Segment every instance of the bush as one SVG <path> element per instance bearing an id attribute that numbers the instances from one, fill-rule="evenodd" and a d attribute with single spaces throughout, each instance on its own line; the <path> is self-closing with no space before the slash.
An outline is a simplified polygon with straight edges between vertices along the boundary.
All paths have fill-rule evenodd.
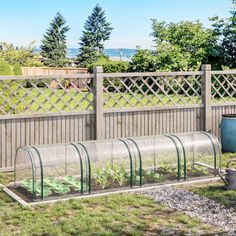
<path id="1" fill-rule="evenodd" d="M 17 64 L 13 66 L 13 71 L 14 75 L 22 75 L 22 71 L 21 68 L 19 64 Z"/>
<path id="2" fill-rule="evenodd" d="M 21 102 L 18 90 L 19 88 L 17 84 L 23 82 L 19 80 L 17 81 L 7 80 L 3 80 L 1 81 L 0 82 L 0 95 L 1 93 L 0 102 L 0 106 L 1 108 L 0 115 L 9 114 L 16 114 L 21 112 L 24 110 L 24 106 Z M 12 66 L 3 60 L 0 59 L 0 76 L 3 75 L 3 76 L 10 75 L 14 75 L 14 73 L 12 72 L 18 73 L 21 71 L 19 66 L 12 67 Z M 6 100 L 8 101 L 6 104 Z"/>
<path id="3" fill-rule="evenodd" d="M 96 66 L 102 66 L 103 68 L 104 73 L 110 73 L 123 72 L 127 72 L 129 69 L 129 63 L 124 61 L 112 61 L 106 58 L 100 58 L 98 61 L 90 65 L 89 70 L 91 72 L 93 71 L 93 67 Z"/>
<path id="4" fill-rule="evenodd" d="M 6 62 L 2 60 L 0 60 L 0 75 L 13 75 L 12 67 Z"/>
<path id="5" fill-rule="evenodd" d="M 150 50 L 144 49 L 146 50 L 140 49 L 138 49 L 134 56 L 132 58 L 130 64 L 130 70 L 136 72 L 154 72 L 157 70 L 156 63 L 155 53 Z"/>

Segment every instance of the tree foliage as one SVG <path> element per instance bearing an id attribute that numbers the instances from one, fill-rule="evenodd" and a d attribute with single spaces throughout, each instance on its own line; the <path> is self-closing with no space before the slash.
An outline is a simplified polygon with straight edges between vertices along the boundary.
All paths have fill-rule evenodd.
<path id="1" fill-rule="evenodd" d="M 236 0 L 232 0 L 232 11 L 230 11 L 231 17 L 224 19 L 220 18 L 216 16 L 209 19 L 213 22 L 212 25 L 213 26 L 215 35 L 218 37 L 218 44 L 220 55 L 220 60 L 223 65 L 228 67 L 231 68 L 236 68 Z"/>
<path id="2" fill-rule="evenodd" d="M 21 48 L 16 47 L 11 44 L 5 42 L 1 42 L 0 45 L 2 45 L 2 50 L 0 50 L 0 59 L 1 59 L 13 66 L 17 65 L 22 66 L 41 66 L 42 64 L 39 59 L 37 55 L 33 54 L 34 48 L 34 42 L 30 43 L 29 46 L 25 47 L 19 47 Z"/>
<path id="3" fill-rule="evenodd" d="M 11 68 L 10 64 L 1 59 L 0 60 L 0 75 L 13 75 L 12 66 Z M 0 88 L 1 90 L 1 86 Z"/>
<path id="4" fill-rule="evenodd" d="M 178 71 L 197 70 L 202 63 L 210 63 L 214 58 L 218 56 L 216 45 L 217 38 L 213 31 L 214 30 L 204 28 L 202 24 L 198 21 L 193 22 L 189 21 L 184 21 L 177 23 L 167 23 L 163 21 L 158 21 L 152 18 L 152 31 L 151 36 L 153 36 L 155 45 L 153 51 L 145 50 L 139 50 L 131 60 L 132 70 L 143 71 Z"/>
<path id="5" fill-rule="evenodd" d="M 106 20 L 105 11 L 98 5 L 96 5 L 92 13 L 85 22 L 83 34 L 80 40 L 80 49 L 79 47 L 80 52 L 77 59 L 79 66 L 84 67 L 86 67 L 98 60 L 99 57 L 102 56 L 104 48 L 104 42 L 108 40 L 109 40 L 112 29 L 111 24 Z"/>
<path id="6" fill-rule="evenodd" d="M 123 72 L 127 72 L 129 69 L 129 62 L 123 61 L 114 61 L 110 60 L 107 58 L 102 57 L 97 61 L 95 62 L 90 65 L 89 70 L 91 72 L 93 71 L 93 67 L 98 66 L 102 66 L 103 68 L 104 73 L 110 73 Z"/>
<path id="7" fill-rule="evenodd" d="M 55 67 L 62 67 L 66 65 L 67 63 L 66 55 L 67 53 L 66 38 L 66 34 L 69 30 L 69 26 L 65 26 L 66 22 L 65 18 L 64 18 L 60 12 L 59 11 L 51 22 L 49 27 L 44 35 L 42 42 L 41 49 L 41 54 L 44 58 L 45 59 L 44 63 L 46 66 Z"/>
<path id="8" fill-rule="evenodd" d="M 138 48 L 137 52 L 135 54 L 132 58 L 130 62 L 130 69 L 131 71 L 135 71 L 142 72 L 149 71 L 151 72 L 156 71 L 156 57 L 155 52 L 151 51 L 152 50 L 142 49 Z"/>

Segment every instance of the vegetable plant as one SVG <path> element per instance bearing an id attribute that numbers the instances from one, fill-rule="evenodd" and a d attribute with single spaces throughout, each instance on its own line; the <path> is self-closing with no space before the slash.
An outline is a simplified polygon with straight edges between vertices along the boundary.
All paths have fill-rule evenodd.
<path id="1" fill-rule="evenodd" d="M 165 174 L 175 174 L 176 168 L 172 168 L 174 167 L 170 164 L 164 162 L 164 163 L 161 164 L 158 169 L 160 169 L 158 170 Z"/>
<path id="2" fill-rule="evenodd" d="M 109 181 L 110 173 L 106 167 L 106 169 L 102 169 L 98 167 L 94 169 L 93 173 L 93 177 L 96 183 L 97 183 L 102 187 L 100 188 L 104 189 L 106 188 Z"/>
<path id="3" fill-rule="evenodd" d="M 150 181 L 159 182 L 164 181 L 164 175 L 162 174 L 157 173 L 154 171 L 149 170 L 147 171 L 146 171 L 144 176 L 146 177 L 144 178 Z"/>
<path id="4" fill-rule="evenodd" d="M 117 181 L 120 186 L 121 186 L 126 182 L 127 178 L 127 173 L 124 167 L 120 167 L 116 164 L 114 164 L 113 167 L 110 172 L 111 173 L 111 177 L 113 181 Z"/>
<path id="5" fill-rule="evenodd" d="M 65 184 L 66 184 L 72 188 L 77 191 L 81 191 L 81 181 L 76 178 L 72 176 L 65 176 L 63 180 Z M 85 190 L 87 187 L 86 183 L 83 183 L 83 189 Z"/>
<path id="6" fill-rule="evenodd" d="M 25 180 L 21 182 L 21 186 L 26 189 L 26 190 L 32 194 L 32 191 L 33 183 L 31 179 L 26 179 L 28 180 Z M 46 197 L 51 195 L 52 193 L 51 189 L 47 186 L 44 185 L 43 190 L 43 196 Z M 39 181 L 37 182 L 36 182 L 35 186 L 35 190 L 36 194 L 41 194 L 41 182 Z"/>
<path id="7" fill-rule="evenodd" d="M 25 179 L 27 180 L 23 180 L 21 183 L 21 186 L 27 190 L 28 192 L 32 193 L 33 183 L 31 179 Z"/>
<path id="8" fill-rule="evenodd" d="M 50 196 L 52 193 L 51 189 L 50 188 L 50 187 L 44 185 L 43 188 L 43 196 L 46 197 Z M 36 194 L 41 194 L 41 182 L 37 182 L 36 184 L 36 188 L 35 191 L 36 189 Z"/>
<path id="9" fill-rule="evenodd" d="M 66 193 L 70 192 L 70 188 L 58 180 L 57 180 L 52 177 L 46 177 L 44 181 L 45 185 L 49 186 L 51 189 L 52 190 L 56 193 L 60 195 L 66 194 Z"/>

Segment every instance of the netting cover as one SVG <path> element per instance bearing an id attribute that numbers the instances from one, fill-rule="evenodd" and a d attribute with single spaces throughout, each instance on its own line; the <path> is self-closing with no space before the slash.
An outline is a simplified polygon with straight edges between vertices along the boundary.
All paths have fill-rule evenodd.
<path id="1" fill-rule="evenodd" d="M 19 192 L 27 199 L 35 200 L 39 198 L 61 197 L 73 194 L 88 194 L 94 192 L 107 191 L 116 189 L 137 187 L 150 184 L 159 184 L 209 176 L 208 167 L 213 169 L 220 168 L 221 164 L 221 149 L 217 139 L 211 134 L 203 132 L 151 136 L 119 139 L 98 141 L 89 141 L 74 143 L 35 146 L 31 147 L 22 147 L 17 150 L 15 161 L 15 190 Z"/>

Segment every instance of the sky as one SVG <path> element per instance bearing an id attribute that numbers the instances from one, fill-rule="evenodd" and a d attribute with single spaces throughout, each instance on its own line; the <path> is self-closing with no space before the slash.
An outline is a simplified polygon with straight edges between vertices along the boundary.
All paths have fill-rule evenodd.
<path id="1" fill-rule="evenodd" d="M 71 28 L 67 35 L 67 45 L 70 47 L 78 47 L 78 43 L 82 33 L 84 23 L 97 3 L 106 11 L 107 20 L 111 23 L 114 29 L 112 33 L 109 41 L 105 43 L 105 48 L 136 48 L 137 45 L 143 48 L 151 48 L 153 44 L 152 39 L 150 35 L 151 31 L 151 17 L 161 21 L 172 22 L 177 22 L 185 20 L 199 20 L 207 27 L 211 26 L 208 17 L 216 15 L 224 18 L 229 17 L 229 11 L 231 7 L 231 0 L 0 0 L 0 41 L 6 41 L 18 46 L 27 46 L 31 41 L 36 41 L 35 45 L 39 46 L 43 35 L 51 20 L 59 10 L 65 17 L 70 28 Z"/>

